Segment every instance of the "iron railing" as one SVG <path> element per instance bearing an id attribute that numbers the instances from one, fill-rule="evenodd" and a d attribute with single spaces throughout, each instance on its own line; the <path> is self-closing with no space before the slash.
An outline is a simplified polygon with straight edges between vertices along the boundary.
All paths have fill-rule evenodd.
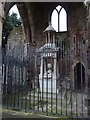
<path id="1" fill-rule="evenodd" d="M 12 50 L 13 52 L 3 54 L 3 80 L 2 85 L 3 89 L 2 98 L 3 106 L 5 106 L 8 108 L 22 109 L 26 111 L 33 111 L 31 110 L 42 112 L 46 114 L 47 115 L 60 115 L 74 117 L 89 117 L 88 90 L 88 78 L 87 55 L 85 46 L 81 39 L 80 43 L 78 40 L 77 44 L 78 45 L 74 44 L 67 46 L 66 48 L 62 41 L 57 42 L 57 44 L 55 43 L 50 43 L 48 42 L 43 46 L 38 49 L 35 50 L 35 48 L 27 44 L 27 54 L 25 57 L 24 46 L 22 47 L 22 51 L 19 57 L 18 53 L 17 55 L 17 51 L 16 49 Z"/>

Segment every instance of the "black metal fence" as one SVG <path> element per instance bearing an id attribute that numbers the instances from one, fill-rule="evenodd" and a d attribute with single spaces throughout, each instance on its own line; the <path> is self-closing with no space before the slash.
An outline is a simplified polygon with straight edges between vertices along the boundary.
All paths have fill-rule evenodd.
<path id="1" fill-rule="evenodd" d="M 46 44 L 41 47 L 37 49 L 36 49 L 28 44 L 27 45 L 27 54 L 25 57 L 25 51 L 23 46 L 22 48 L 22 52 L 19 57 L 18 53 L 17 55 L 17 50 L 14 50 L 12 53 L 8 54 L 4 52 L 3 57 L 3 80 L 2 84 L 3 92 L 2 98 L 3 106 L 10 108 L 19 109 L 27 111 L 33 111 L 31 110 L 42 112 L 46 114 L 47 115 L 60 115 L 74 117 L 89 117 L 89 101 L 88 72 L 87 56 L 85 44 L 84 45 L 82 40 L 72 44 L 68 46 L 67 47 L 63 41 L 59 41 L 56 43 L 51 42 L 46 42 Z"/>

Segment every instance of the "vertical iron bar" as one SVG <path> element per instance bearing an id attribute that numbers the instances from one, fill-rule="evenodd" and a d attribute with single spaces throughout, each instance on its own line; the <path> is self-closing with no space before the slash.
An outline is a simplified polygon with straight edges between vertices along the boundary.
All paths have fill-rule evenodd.
<path id="1" fill-rule="evenodd" d="M 8 63 L 7 66 L 7 71 L 6 75 L 7 81 L 7 110 L 8 108 L 8 104 L 9 100 L 8 89 L 8 73 L 9 75 L 8 68 Z"/>
<path id="2" fill-rule="evenodd" d="M 14 63 L 13 70 L 14 68 L 13 72 L 14 70 L 14 107 L 16 107 L 15 100 L 16 102 L 16 71 L 15 60 Z"/>
<path id="3" fill-rule="evenodd" d="M 82 110 L 82 93 L 83 89 L 82 86 L 83 88 L 82 84 L 83 86 L 82 81 L 82 53 L 81 49 L 82 45 L 81 46 L 82 42 L 80 40 L 79 43 L 79 48 L 80 60 L 80 74 L 81 78 L 80 76 L 81 81 L 80 79 L 81 83 L 80 82 L 81 86 L 80 84 L 81 89 L 80 87 L 81 99 L 81 114 L 83 117 Z"/>
<path id="4" fill-rule="evenodd" d="M 79 75 L 77 74 L 78 73 L 77 70 L 78 70 L 78 68 L 76 63 L 76 71 L 75 72 L 76 74 L 75 74 L 76 75 L 75 77 L 76 77 L 76 115 L 78 117 L 78 108 L 77 107 L 78 107 L 78 103 L 77 103 L 77 95 L 78 95 L 77 92 L 78 92 L 78 87 L 77 87 L 77 75 Z M 77 45 L 76 45 L 76 56 L 75 57 L 77 56 L 77 50 L 78 50 L 78 41 L 77 41 L 77 43 L 76 43 Z M 78 39 L 77 39 L 78 40 Z"/>
<path id="5" fill-rule="evenodd" d="M 50 53 L 51 53 L 51 96 L 50 94 L 51 100 L 51 113 L 53 113 L 53 55 L 52 57 L 53 52 L 52 49 Z M 53 48 L 53 44 L 55 44 L 53 40 L 51 43 L 51 49 Z"/>
<path id="6" fill-rule="evenodd" d="M 63 80 L 62 82 L 63 74 L 62 76 L 63 71 L 62 73 L 63 61 L 63 44 L 61 40 L 60 51 L 60 55 L 61 53 L 60 57 L 61 61 L 60 70 L 61 71 L 60 74 L 60 84 L 61 96 L 61 116 L 63 112 L 62 111 L 62 84 Z"/>
<path id="7" fill-rule="evenodd" d="M 46 90 L 46 115 L 48 115 L 48 91 L 49 93 L 48 86 L 49 79 L 48 76 L 48 68 L 47 70 L 48 66 L 47 68 L 48 64 L 48 59 L 49 61 L 48 57 L 50 56 L 50 50 L 48 49 L 50 46 L 50 32 L 48 32 L 47 47 L 46 52 L 46 67 L 47 73 L 47 77 Z"/>
<path id="8" fill-rule="evenodd" d="M 87 118 L 89 118 L 90 117 L 90 106 L 89 106 L 89 101 L 88 100 L 89 100 L 89 97 L 90 95 L 89 95 L 90 94 L 89 91 L 90 91 L 90 82 L 89 82 L 89 78 L 88 78 L 88 63 L 87 63 L 87 65 L 86 65 L 86 86 L 87 88 L 86 88 L 86 91 L 87 91 Z M 87 22 L 86 22 L 87 24 L 86 24 L 86 39 L 89 40 L 89 29 L 90 29 L 90 27 L 89 27 L 90 25 L 89 24 L 90 24 L 89 21 L 90 6 L 88 4 L 87 15 L 86 15 L 88 19 L 87 19 Z M 90 54 L 90 51 L 89 54 Z M 87 61 L 87 62 L 89 62 Z"/>
<path id="9" fill-rule="evenodd" d="M 46 69 L 46 77 L 47 79 L 45 79 L 46 83 L 45 87 L 46 87 L 45 91 L 46 91 L 45 95 L 46 105 L 46 116 L 47 114 L 47 110 L 48 112 L 47 105 L 48 104 L 47 101 L 48 103 L 47 98 L 47 87 L 48 78 L 48 74 L 47 63 L 48 51 L 48 42 L 49 44 L 48 40 L 49 36 L 50 35 L 46 34 L 46 48 L 44 52 L 45 52 L 45 61 L 46 67 L 45 65 Z"/>
<path id="10" fill-rule="evenodd" d="M 41 54 L 41 64 L 43 64 L 42 67 L 43 65 L 42 71 L 41 69 L 42 73 L 42 89 L 41 87 L 42 91 L 41 95 L 42 93 L 42 102 L 41 100 L 42 108 L 42 112 L 43 112 L 44 100 L 44 88 L 43 90 L 44 85 L 44 59 L 42 55 L 42 52 Z M 42 61 L 43 61 L 43 62 L 42 63 Z"/>
<path id="11" fill-rule="evenodd" d="M 20 90 L 20 66 L 18 64 L 18 101 L 17 105 L 18 103 L 18 109 L 19 107 L 19 96 L 20 92 L 19 94 Z M 16 60 L 19 61 L 20 61 L 20 59 Z"/>
<path id="12" fill-rule="evenodd" d="M 8 82 L 7 80 L 8 86 L 8 98 L 9 96 L 8 103 L 8 107 L 10 108 L 11 97 L 10 94 L 11 87 L 10 82 L 11 82 L 10 79 L 10 70 L 9 72 L 10 68 L 10 64 L 8 62 L 8 80 L 7 78 Z"/>
<path id="13" fill-rule="evenodd" d="M 6 58 L 5 55 L 4 50 L 3 51 L 2 50 L 3 54 L 2 58 L 3 56 L 2 61 L 3 59 L 2 64 L 2 69 L 3 81 L 3 94 L 5 101 L 5 105 L 8 105 L 7 104 L 7 76 L 6 78 L 7 74 L 7 65 L 6 60 L 8 60 L 4 58 Z M 4 105 L 4 102 L 3 103 Z M 6 107 L 7 107 L 8 106 L 6 106 Z"/>
<path id="14" fill-rule="evenodd" d="M 66 116 L 67 114 L 67 54 L 65 50 L 65 44 L 63 42 L 63 46 L 64 56 L 63 54 L 64 60 L 65 72 L 64 76 L 65 82 L 65 86 L 66 94 L 65 92 L 66 105 Z"/>
<path id="15" fill-rule="evenodd" d="M 34 102 L 33 107 L 35 111 L 35 97 L 36 99 L 35 94 L 36 90 L 35 86 L 36 78 L 36 52 L 34 51 L 35 52 L 34 61 L 34 71 L 35 69 L 34 75 L 34 79 L 33 77 L 34 81 L 33 80 L 34 88 L 34 101 L 33 99 Z M 34 48 L 34 50 L 35 50 L 35 49 Z"/>
<path id="16" fill-rule="evenodd" d="M 48 73 L 46 73 L 47 77 L 46 84 L 46 115 L 48 115 Z M 47 59 L 48 59 L 46 56 L 46 69 L 47 71 Z M 46 55 L 47 57 L 48 53 L 46 49 Z"/>
<path id="17" fill-rule="evenodd" d="M 71 118 L 72 116 L 72 112 L 73 114 L 72 107 L 73 109 L 72 104 L 72 99 L 73 101 L 72 96 L 72 73 L 71 75 L 72 71 L 71 73 L 72 68 L 71 61 L 72 60 L 71 57 L 71 46 L 70 44 L 69 51 L 69 60 L 70 72 L 70 89 L 71 93 L 70 91 L 70 97 L 71 109 Z M 75 55 L 75 50 L 74 53 Z"/>
<path id="18" fill-rule="evenodd" d="M 28 77 L 27 73 L 28 63 L 27 61 L 27 67 L 25 73 L 25 77 L 26 81 L 25 84 L 25 112 L 27 112 L 27 75 Z"/>
<path id="19" fill-rule="evenodd" d="M 6 105 L 7 101 L 7 90 L 6 92 L 7 88 L 6 85 L 7 87 L 6 80 L 6 63 L 4 59 L 4 62 L 2 66 L 3 68 L 2 67 L 3 71 L 2 70 L 3 78 L 3 91 L 4 103 L 2 100 L 3 105 Z"/>
<path id="20" fill-rule="evenodd" d="M 27 56 L 26 65 L 25 78 L 26 79 L 25 86 L 25 112 L 27 112 L 27 107 L 28 103 L 27 105 L 28 101 L 27 98 L 27 94 L 28 90 L 27 92 L 28 88 L 28 82 L 33 82 L 31 81 L 27 81 L 31 79 L 29 77 L 31 76 L 27 75 L 31 72 L 29 71 L 28 73 L 29 62 L 30 61 L 28 61 L 30 56 L 28 55 L 30 55 L 29 52 L 29 47 L 30 47 L 28 43 L 26 44 L 27 46 Z"/>
<path id="21" fill-rule="evenodd" d="M 67 77 L 67 69 L 68 65 L 67 67 L 67 62 L 68 58 L 67 60 L 68 55 L 68 51 L 64 51 L 66 52 L 65 57 L 66 55 L 65 59 L 66 57 L 66 65 L 65 63 L 66 69 L 66 74 L 65 72 L 66 76 L 65 74 L 66 78 L 66 117 L 67 115 L 67 99 L 68 101 L 67 96 L 67 92 L 68 94 L 67 87 L 67 81 L 68 83 L 67 79 L 68 75 Z M 65 49 L 65 46 L 64 47 Z"/>
<path id="22" fill-rule="evenodd" d="M 3 88 L 3 93 L 6 97 L 6 85 L 7 87 L 6 82 L 6 69 L 7 71 L 6 67 L 7 69 L 6 65 L 6 61 L 4 61 L 3 68 L 3 75 L 4 81 L 3 85 L 4 83 Z"/>
<path id="23" fill-rule="evenodd" d="M 21 86 L 22 84 L 21 89 L 21 94 L 20 92 L 21 100 L 21 109 L 23 109 L 23 97 L 24 85 L 25 84 L 23 80 L 23 76 L 25 75 L 24 72 L 24 68 L 23 63 L 22 61 L 21 68 L 21 82 L 22 82 Z M 26 83 L 26 80 L 24 76 L 25 81 Z"/>
<path id="24" fill-rule="evenodd" d="M 18 71 L 17 73 L 18 67 L 18 62 L 14 55 L 10 56 L 12 57 L 13 60 L 14 58 L 15 71 L 14 76 L 15 74 L 15 90 L 16 88 L 15 94 L 15 98 L 14 99 L 15 103 L 14 104 L 16 108 L 17 106 L 18 102 L 17 104 L 18 98 L 17 99 L 18 93 Z M 16 51 L 13 52 L 16 53 Z"/>
<path id="25" fill-rule="evenodd" d="M 87 118 L 90 118 L 90 107 L 89 104 L 90 106 L 88 99 L 89 101 L 90 95 L 89 96 L 90 92 L 89 94 L 90 89 L 90 85 L 88 71 L 88 63 L 89 63 L 87 59 L 86 60 L 86 65 L 85 78 L 85 86 L 86 92 L 87 98 L 86 96 L 87 102 Z M 86 54 L 87 58 L 88 58 L 89 57 L 87 53 L 87 48 L 86 50 Z M 89 54 L 90 54 L 90 53 L 89 52 Z"/>
<path id="26" fill-rule="evenodd" d="M 57 62 L 56 60 L 57 64 L 57 67 L 56 65 L 57 71 L 57 82 L 56 80 L 57 84 L 57 92 L 58 90 L 57 97 L 57 105 L 58 106 L 59 106 L 59 99 L 60 101 L 59 96 L 59 90 L 60 86 L 59 79 L 59 60 L 60 58 L 59 49 L 61 49 L 59 43 L 60 45 L 60 41 L 58 39 L 57 42 L 57 46 L 56 44 L 57 49 L 56 47 L 57 51 L 56 53 L 57 55 Z M 61 114 L 58 112 L 58 108 L 59 107 L 57 107 L 57 114 Z M 56 39 L 55 38 L 55 40 L 56 40 Z"/>
<path id="27" fill-rule="evenodd" d="M 57 82 L 57 48 L 55 48 L 56 57 L 55 55 L 55 57 L 56 61 L 55 59 L 56 64 L 55 62 L 56 67 L 55 65 L 56 69 L 56 74 L 55 72 L 56 76 L 56 115 L 57 113 L 57 106 L 58 102 L 57 97 L 58 97 L 57 92 L 57 85 L 58 87 Z"/>
<path id="28" fill-rule="evenodd" d="M 23 56 L 24 52 L 24 45 L 22 45 L 22 55 L 23 59 L 22 57 L 21 68 L 21 80 L 20 78 L 21 86 L 20 95 L 21 101 L 20 99 L 21 106 L 20 106 L 22 110 L 23 108 L 23 93 L 25 81 L 26 81 L 24 75 L 24 70 L 25 66 L 24 59 L 24 54 Z"/>
<path id="29" fill-rule="evenodd" d="M 81 100 L 82 108 L 82 118 L 83 116 L 83 91 L 84 93 L 83 88 L 84 90 L 83 82 L 84 82 L 82 77 L 83 73 L 83 71 L 82 64 L 81 65 L 81 94 L 82 102 Z M 81 39 L 80 50 L 80 56 L 81 64 L 83 60 L 83 58 L 82 53 L 83 55 L 83 49 L 84 49 L 82 44 L 83 42 Z"/>
<path id="30" fill-rule="evenodd" d="M 32 98 L 32 88 L 29 89 L 29 109 L 32 109 L 32 102 L 31 104 Z M 31 78 L 32 74 L 31 76 L 31 68 L 32 70 L 31 65 L 32 59 L 31 61 L 31 56 L 29 56 L 29 60 L 30 70 L 29 72 L 30 76 L 28 77 L 31 77 L 27 79 L 31 80 L 29 81 L 30 83 L 30 87 L 31 87 L 32 76 Z M 32 49 L 32 47 L 29 43 L 29 49 Z M 29 51 L 28 50 L 28 52 L 29 52 Z M 31 52 L 31 54 L 32 54 L 32 53 Z"/>
<path id="31" fill-rule="evenodd" d="M 23 109 L 23 90 L 24 90 L 24 86 L 23 86 L 23 76 L 24 76 L 23 63 L 21 64 L 21 82 L 22 82 L 22 84 L 21 84 L 22 86 L 21 86 L 21 92 L 20 95 L 21 95 L 21 109 Z M 25 79 L 25 78 L 24 79 Z M 25 80 L 26 81 L 26 80 Z"/>
<path id="32" fill-rule="evenodd" d="M 15 78 L 14 74 L 15 76 L 14 71 L 15 71 L 14 66 L 14 57 L 13 60 L 12 67 L 12 71 L 13 75 L 12 78 L 13 90 L 13 108 L 15 104 L 15 99 L 14 101 L 15 97 Z"/>
<path id="33" fill-rule="evenodd" d="M 13 69 L 12 64 L 13 64 L 11 60 L 10 70 L 10 74 L 11 84 L 11 94 L 12 98 L 11 99 L 11 107 L 13 107 L 13 98 L 14 96 L 13 93 L 14 95 L 13 90 L 13 71 L 12 67 Z"/>
<path id="34" fill-rule="evenodd" d="M 39 60 L 38 56 L 39 58 L 38 54 L 40 53 L 37 53 L 36 60 L 36 74 L 37 86 L 37 93 L 38 91 L 37 95 L 38 93 L 37 101 L 38 99 L 37 104 L 38 102 L 37 107 L 38 112 L 39 110 L 39 101 L 40 103 L 39 96 L 40 90 L 39 77 L 39 68 L 40 70 L 39 66 L 39 62 L 38 58 Z"/>

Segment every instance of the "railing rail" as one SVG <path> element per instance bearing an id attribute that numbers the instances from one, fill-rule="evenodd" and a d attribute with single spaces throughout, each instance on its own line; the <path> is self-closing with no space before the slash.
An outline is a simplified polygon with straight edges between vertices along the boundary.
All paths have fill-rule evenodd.
<path id="1" fill-rule="evenodd" d="M 48 44 L 48 47 L 44 45 L 43 47 L 38 50 L 28 45 L 27 47 L 28 51 L 27 56 L 25 56 L 24 47 L 22 47 L 22 52 L 19 57 L 18 53 L 17 55 L 17 50 L 14 50 L 14 54 L 13 52 L 3 54 L 3 73 L 2 92 L 3 106 L 5 106 L 8 108 L 15 108 L 22 109 L 26 111 L 34 110 L 46 113 L 46 115 L 52 114 L 59 115 L 63 115 L 73 117 L 82 117 L 80 118 L 88 117 L 88 100 L 87 96 L 88 94 L 88 90 L 86 93 L 86 88 L 88 89 L 86 78 L 88 78 L 87 69 L 86 71 L 87 65 L 87 55 L 84 59 L 85 52 L 82 45 L 78 44 L 78 48 L 77 50 L 77 46 L 72 49 L 73 45 L 69 46 L 66 50 L 64 45 L 62 41 L 53 47 L 52 44 Z M 75 58 L 77 56 L 78 60 L 76 61 L 79 61 L 75 63 Z"/>

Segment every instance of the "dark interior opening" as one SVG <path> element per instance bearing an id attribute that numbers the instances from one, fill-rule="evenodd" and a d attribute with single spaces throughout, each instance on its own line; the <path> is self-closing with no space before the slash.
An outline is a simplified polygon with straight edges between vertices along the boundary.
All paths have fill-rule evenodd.
<path id="1" fill-rule="evenodd" d="M 84 66 L 80 63 L 79 63 L 75 66 L 74 71 L 74 81 L 75 89 L 80 90 L 84 88 L 85 88 L 85 70 Z"/>

